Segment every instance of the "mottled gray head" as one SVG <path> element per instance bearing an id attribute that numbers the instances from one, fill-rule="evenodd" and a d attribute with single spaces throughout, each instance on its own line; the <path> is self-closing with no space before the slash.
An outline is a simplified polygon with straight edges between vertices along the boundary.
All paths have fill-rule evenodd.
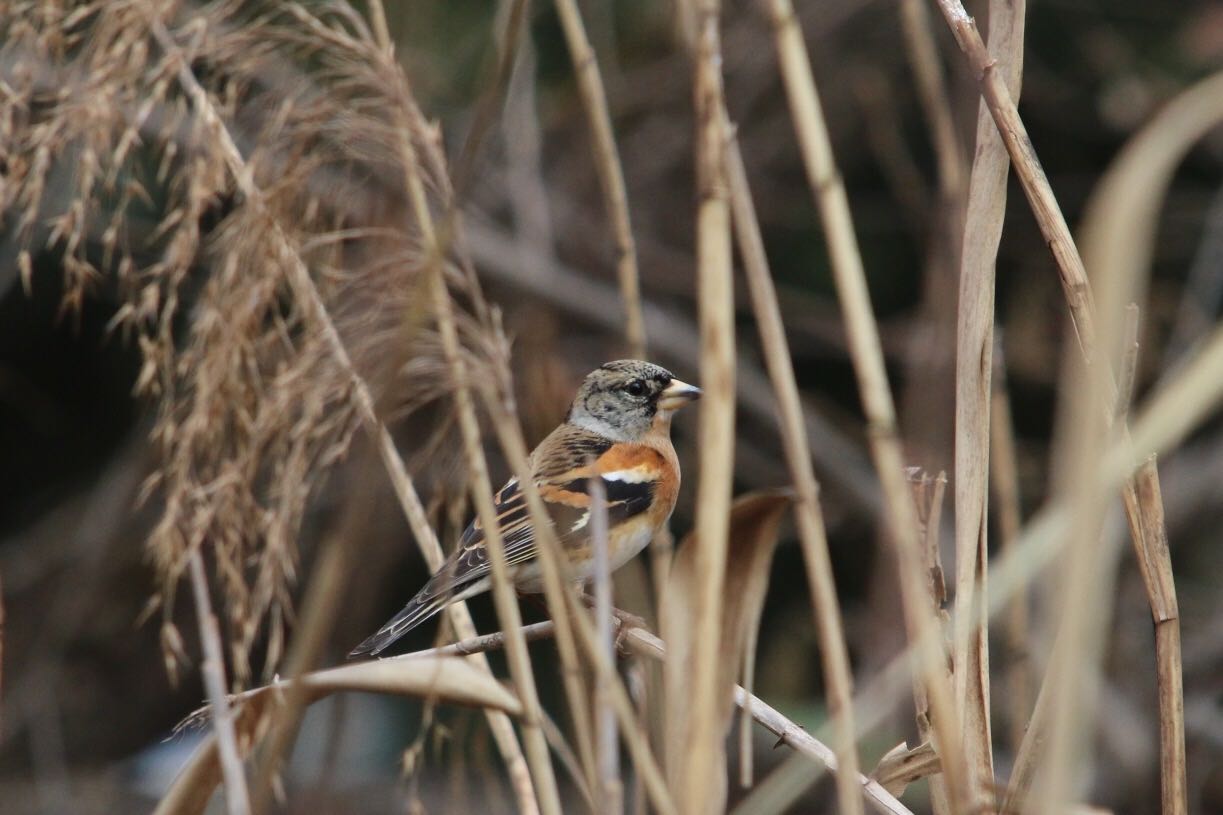
<path id="1" fill-rule="evenodd" d="M 569 422 L 617 440 L 634 440 L 648 432 L 657 418 L 668 420 L 674 411 L 700 396 L 700 389 L 678 380 L 665 368 L 639 360 L 618 360 L 605 364 L 588 375 L 580 388 L 567 416 Z"/>

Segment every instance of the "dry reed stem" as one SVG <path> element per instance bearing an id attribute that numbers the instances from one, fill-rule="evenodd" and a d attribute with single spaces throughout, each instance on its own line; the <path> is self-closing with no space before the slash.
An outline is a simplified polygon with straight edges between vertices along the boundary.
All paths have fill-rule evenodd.
<path id="1" fill-rule="evenodd" d="M 625 315 L 625 334 L 630 357 L 645 359 L 646 343 L 635 242 L 633 237 L 623 170 L 615 140 L 605 91 L 595 54 L 589 42 L 576 0 L 556 0 L 556 5 L 574 68 L 592 136 L 597 170 L 606 208 L 613 225 L 617 259 L 617 273 Z"/>
<path id="2" fill-rule="evenodd" d="M 938 167 L 940 190 L 947 204 L 961 195 L 964 182 L 963 149 L 954 121 L 952 104 L 948 96 L 944 74 L 933 33 L 928 10 L 923 0 L 900 0 L 900 13 L 905 44 L 913 71 L 920 104 L 930 132 Z"/>
<path id="3" fill-rule="evenodd" d="M 479 427 L 444 273 L 445 252 L 434 226 L 415 152 L 407 131 L 407 122 L 401 122 L 400 142 L 409 201 L 421 234 L 426 256 L 425 269 L 446 362 L 450 373 L 473 501 L 484 530 L 492 573 L 492 585 L 495 607 L 503 630 L 509 633 L 506 650 L 511 675 L 524 707 L 522 726 L 524 745 L 542 812 L 546 815 L 560 815 L 560 798 L 546 740 L 541 729 L 542 713 L 526 643 L 520 636 L 521 619 L 507 563 L 496 510 L 493 501 L 493 489 L 482 447 Z M 389 60 L 393 47 L 387 36 L 384 11 L 380 0 L 372 0 L 370 12 L 382 37 L 381 43 Z M 405 94 L 411 94 L 406 78 L 400 70 L 395 75 Z"/>
<path id="4" fill-rule="evenodd" d="M 560 801 L 544 737 L 536 724 L 544 719 L 524 641 L 515 640 L 522 621 L 504 559 L 504 549 L 492 501 L 492 487 L 481 444 L 479 428 L 442 266 L 449 240 L 458 233 L 458 212 L 448 209 L 440 231 L 434 228 L 414 150 L 404 121 L 400 140 L 412 208 L 420 224 L 430 266 L 435 309 L 448 365 L 451 371 L 468 469 L 475 483 L 477 512 L 486 531 L 493 574 L 494 599 L 503 631 L 511 632 L 506 651 L 516 684 L 525 680 L 530 687 L 520 691 L 531 698 L 523 700 L 528 713 L 523 725 L 528 745 L 528 758 L 537 786 L 548 785 L 542 792 L 544 812 L 556 811 Z M 557 642 L 562 664 L 563 682 L 574 721 L 588 785 L 593 789 L 596 778 L 591 729 L 576 651 L 569 628 L 556 541 L 525 459 L 525 446 L 508 397 L 509 389 L 504 385 L 492 409 L 503 449 L 517 453 L 509 457 L 522 465 L 515 468 L 528 502 L 538 538 L 548 609 L 558 623 Z M 371 15 L 385 17 L 380 1 L 371 2 Z M 405 94 L 411 96 L 404 74 L 396 72 Z"/>
<path id="5" fill-rule="evenodd" d="M 990 477 L 998 524 L 999 549 L 1005 554 L 1012 552 L 1019 536 L 1021 524 L 1020 498 L 1014 433 L 1000 343 L 996 343 L 991 389 L 990 452 Z M 1006 669 L 1006 703 L 1008 710 L 1008 732 L 1012 753 L 1016 755 L 1021 745 L 1032 706 L 1032 697 L 1034 682 L 1028 650 L 1031 636 L 1027 592 L 1021 589 L 1015 592 L 1007 606 L 1005 615 Z"/>
<path id="6" fill-rule="evenodd" d="M 496 509 L 493 502 L 493 489 L 481 444 L 480 432 L 455 325 L 449 293 L 446 289 L 439 257 L 429 272 L 435 310 L 453 383 L 472 495 L 485 536 L 491 566 L 494 601 L 499 621 L 504 631 L 510 632 L 506 650 L 512 678 L 525 707 L 522 728 L 527 760 L 530 765 L 542 813 L 559 815 L 561 811 L 555 775 L 541 727 L 542 711 L 525 642 L 520 636 L 521 618 L 506 558 Z M 427 215 L 427 209 L 417 208 L 417 216 Z M 420 207 L 425 202 L 414 193 Z"/>
<path id="7" fill-rule="evenodd" d="M 519 479 L 536 532 L 537 554 L 543 577 L 545 597 L 555 624 L 558 647 L 562 662 L 562 680 L 575 682 L 580 679 L 576 652 L 568 655 L 562 637 L 577 634 L 576 640 L 595 669 L 596 679 L 609 687 L 622 738 L 643 781 L 653 806 L 661 813 L 677 812 L 647 738 L 637 722 L 632 702 L 617 674 L 614 661 L 602 649 L 597 632 L 565 578 L 561 550 L 537 486 L 532 479 L 525 442 L 516 420 L 511 392 L 502 382 L 497 394 L 484 393 L 504 453 Z M 588 711 L 583 707 L 573 711 L 576 726 L 579 716 L 586 716 L 585 737 L 593 746 Z"/>
<path id="8" fill-rule="evenodd" d="M 1107 293 L 1111 296 L 1102 313 L 1111 327 L 1120 321 L 1121 305 L 1133 295 L 1143 271 L 1149 266 L 1158 209 L 1171 174 L 1188 147 L 1223 117 L 1223 74 L 1214 74 L 1180 95 L 1161 111 L 1160 115 L 1129 143 L 1099 185 L 1088 210 L 1083 231 L 1084 243 L 1093 268 L 1109 269 Z M 1194 362 L 1194 371 L 1163 388 L 1151 401 L 1131 439 L 1122 426 L 1119 443 L 1110 454 L 1104 470 L 1111 474 L 1123 468 L 1132 473 L 1134 451 L 1157 450 L 1154 440 L 1176 441 L 1196 421 L 1215 391 L 1209 382 L 1201 379 L 1202 372 L 1212 369 L 1218 338 L 1217 334 Z M 1141 550 L 1154 545 L 1144 534 L 1134 480 L 1127 480 L 1123 492 L 1127 519 L 1140 561 L 1145 558 Z M 1042 722 L 1035 721 L 1024 741 L 1040 739 Z M 1031 774 L 1028 768 L 1017 764 L 1016 779 L 1021 781 Z M 1020 797 L 1022 791 L 1012 782 L 1008 798 Z M 1184 389 L 1186 402 L 1177 404 L 1170 400 Z M 1108 413 L 1110 419 L 1119 398 L 1113 394 Z M 1021 751 L 1020 757 L 1035 756 L 1038 750 Z M 1056 725 L 1066 725 L 1063 720 L 1055 719 Z"/>
<path id="9" fill-rule="evenodd" d="M 486 134 L 490 132 L 500 112 L 502 101 L 508 92 L 519 50 L 523 45 L 523 35 L 529 5 L 527 0 L 507 0 L 500 5 L 502 9 L 508 8 L 503 29 L 497 41 L 498 51 L 498 61 L 494 83 L 486 89 L 476 104 L 471 126 L 454 163 L 453 180 L 456 200 L 465 200 L 470 181 L 475 175 L 480 147 Z"/>
<path id="10" fill-rule="evenodd" d="M 1088 362 L 1095 361 L 1094 305 L 1084 266 L 1042 166 L 1036 156 L 1006 80 L 997 69 L 998 63 L 983 41 L 973 19 L 967 14 L 960 0 L 936 0 L 958 44 L 977 73 L 984 98 L 1007 150 L 1042 233 L 1054 256 L 1079 343 Z"/>
<path id="11" fill-rule="evenodd" d="M 1204 344 L 1198 353 L 1149 398 L 1136 415 L 1132 428 L 1132 444 L 1116 440 L 1091 473 L 1105 493 L 1120 488 L 1133 471 L 1132 449 L 1148 449 L 1158 454 L 1173 448 L 1223 401 L 1223 328 L 1218 328 Z M 989 581 L 992 588 L 988 605 L 991 618 L 1004 609 L 1015 594 L 1026 589 L 1060 552 L 1070 520 L 1066 498 L 1058 496 L 1034 516 L 1025 527 L 1013 547 L 991 565 Z M 908 667 L 922 643 L 911 643 L 905 651 L 892 659 L 854 698 L 860 732 L 866 734 L 882 722 L 884 715 L 907 685 Z M 785 796 L 774 811 L 781 811 L 813 782 L 802 762 L 791 757 L 765 783 L 783 787 Z M 1021 769 L 1032 770 L 1035 764 L 1021 752 L 1015 763 L 1009 791 L 999 811 L 1015 813 L 1031 778 L 1020 779 Z M 1046 688 L 1042 685 L 1025 742 L 1026 751 L 1037 756 L 1043 749 L 1044 729 L 1036 724 L 1047 717 L 1040 712 L 1048 706 Z"/>
<path id="12" fill-rule="evenodd" d="M 680 811 L 672 799 L 664 776 L 652 752 L 646 732 L 637 719 L 632 700 L 617 675 L 614 661 L 604 652 L 590 620 L 571 596 L 571 613 L 580 642 L 596 672 L 596 676 L 606 682 L 611 691 L 611 701 L 614 706 L 620 729 L 621 736 L 639 774 L 651 803 L 656 810 L 664 815 L 677 815 Z"/>
<path id="13" fill-rule="evenodd" d="M 204 657 L 201 671 L 212 709 L 211 717 L 224 784 L 228 815 L 248 815 L 251 811 L 251 803 L 227 694 L 221 638 L 218 624 L 212 609 L 202 556 L 196 547 L 190 553 L 188 563 Z"/>
<path id="14" fill-rule="evenodd" d="M 930 697 L 937 748 L 943 764 L 953 812 L 967 811 L 969 805 L 960 738 L 951 690 L 940 667 L 944 659 L 936 632 L 937 622 L 930 614 L 925 598 L 917 520 L 905 475 L 894 406 L 844 186 L 837 171 L 806 48 L 789 0 L 771 0 L 769 4 L 783 77 L 808 179 L 819 210 L 830 252 L 833 274 L 848 334 L 850 350 L 869 427 L 872 454 L 885 497 L 889 532 L 897 553 L 900 569 L 902 602 L 909 639 L 920 646 L 916 656 Z"/>
<path id="15" fill-rule="evenodd" d="M 748 632 L 748 638 L 745 646 L 741 669 L 742 686 L 748 696 L 741 708 L 738 737 L 739 783 L 741 788 L 748 789 L 753 785 L 754 771 L 754 753 L 751 728 L 753 716 L 751 701 L 755 685 L 756 654 L 758 643 L 758 629 L 754 628 Z"/>
<path id="16" fill-rule="evenodd" d="M 1053 251 L 1082 350 L 1100 390 L 1111 396 L 1111 371 L 1108 366 L 1095 366 L 1097 337 L 1093 323 L 1092 295 L 1083 265 L 1076 252 L 1064 220 L 1007 89 L 995 73 L 974 24 L 957 0 L 938 0 L 959 45 L 979 73 L 984 97 L 1008 148 L 1044 236 Z M 1120 267 L 1101 262 L 1098 268 L 1109 268 L 1110 290 L 1122 300 L 1136 284 L 1137 269 L 1148 261 L 1157 196 L 1150 195 L 1150 185 L 1137 185 L 1130 196 L 1100 195 L 1100 201 L 1120 197 L 1124 205 L 1114 205 L 1111 220 L 1098 219 L 1112 230 L 1124 230 L 1111 247 L 1106 241 L 1095 240 L 1095 245 L 1121 262 Z M 1208 79 L 1181 97 L 1183 118 L 1173 126 L 1192 133 L 1196 126 L 1211 124 L 1220 117 L 1215 111 L 1220 95 L 1212 86 L 1220 81 L 1218 76 Z M 1139 521 L 1128 509 L 1136 505 L 1133 480 L 1125 483 L 1124 494 L 1131 534 L 1136 546 L 1143 546 Z M 1144 169 L 1145 179 L 1165 185 L 1167 174 L 1163 161 L 1148 161 Z M 1049 759 L 1055 776 L 1046 803 L 1057 795 L 1056 788 L 1064 783 L 1066 767 L 1055 757 Z M 1182 149 L 1178 140 L 1172 140 L 1173 148 L 1155 151 L 1165 160 Z M 1115 321 L 1116 302 L 1101 311 L 1106 321 Z M 1055 715 L 1055 727 L 1069 728 L 1069 720 Z M 1127 452 L 1123 427 L 1121 456 Z M 1091 241 L 1092 229 L 1085 228 L 1084 232 Z"/>
<path id="17" fill-rule="evenodd" d="M 994 782 L 991 740 L 987 596 L 991 380 L 994 324 L 995 263 L 1005 215 L 1009 158 L 986 103 L 978 104 L 975 154 L 970 178 L 961 256 L 957 321 L 955 455 L 956 622 L 953 640 L 956 704 L 964 730 L 965 756 L 970 771 L 969 782 L 973 802 L 992 795 Z M 1025 0 L 990 0 L 989 52 L 1012 97 L 1018 99 L 1021 85 Z"/>
<path id="18" fill-rule="evenodd" d="M 947 480 L 944 471 L 933 477 L 915 467 L 911 477 L 915 504 L 923 530 L 923 566 L 927 576 L 926 589 L 932 614 L 940 621 L 940 632 L 946 628 L 947 614 L 945 607 L 947 600 L 946 583 L 940 555 L 941 517 Z M 924 742 L 931 743 L 934 736 L 928 692 L 919 675 L 913 675 L 913 695 L 918 736 Z M 950 808 L 944 778 L 932 777 L 930 781 L 931 810 L 936 815 L 946 815 Z M 944 669 L 947 683 L 952 683 L 954 675 L 951 664 L 947 662 Z"/>
<path id="19" fill-rule="evenodd" d="M 752 719 L 778 738 L 780 743 L 794 749 L 809 773 L 811 758 L 816 760 L 835 773 L 841 773 L 834 751 L 805 729 L 741 686 L 735 687 L 735 704 L 744 710 L 750 710 Z M 666 659 L 666 645 L 660 638 L 642 627 L 626 624 L 622 618 L 613 615 L 612 619 L 617 641 L 627 653 L 659 661 Z M 506 637 L 503 631 L 462 640 L 449 645 L 385 658 L 385 662 L 474 654 L 504 648 Z M 912 815 L 909 810 L 871 778 L 859 773 L 858 780 L 866 797 L 878 811 L 895 815 Z M 556 624 L 550 620 L 525 626 L 521 630 L 525 640 L 532 642 L 553 638 Z"/>
<path id="20" fill-rule="evenodd" d="M 485 274 L 514 290 L 555 306 L 575 319 L 615 332 L 621 328 L 616 315 L 602 305 L 617 297 L 614 288 L 589 277 L 522 243 L 502 228 L 473 216 L 466 223 L 470 248 Z M 879 489 L 859 448 L 812 405 L 804 405 L 803 417 L 810 453 L 816 463 L 838 474 L 837 485 L 855 505 L 872 514 L 881 510 Z M 648 301 L 643 304 L 648 333 L 654 339 L 653 354 L 684 369 L 698 366 L 701 343 L 697 327 L 682 313 Z M 750 356 L 743 354 L 736 357 L 736 403 L 743 416 L 768 425 L 776 421 L 776 405 L 769 379 Z"/>
<path id="21" fill-rule="evenodd" d="M 1155 629 L 1157 681 L 1159 705 L 1161 813 L 1165 815 L 1185 815 L 1188 811 L 1187 770 L 1179 615 L 1156 459 L 1153 454 L 1142 463 L 1137 476 L 1138 509 L 1143 521 L 1144 545 L 1138 553 L 1138 564 L 1147 592 Z"/>
<path id="22" fill-rule="evenodd" d="M 814 758 L 832 772 L 843 774 L 834 751 L 761 699 L 739 686 L 735 686 L 735 703 L 742 708 L 751 710 L 753 719 L 779 738 L 779 742 L 794 749 L 809 775 L 811 768 L 809 759 Z M 621 636 L 622 646 L 632 653 L 661 661 L 666 659 L 666 645 L 659 637 L 640 627 L 629 627 Z M 876 782 L 858 772 L 856 779 L 862 791 L 854 797 L 859 800 L 862 794 L 881 812 L 897 815 L 911 815 L 909 810 Z"/>
<path id="23" fill-rule="evenodd" d="M 277 252 L 286 262 L 291 271 L 290 282 L 297 298 L 321 331 L 332 355 L 349 377 L 352 397 L 364 425 L 373 438 L 414 536 L 431 570 L 436 571 L 444 561 L 440 546 L 428 522 L 416 491 L 388 431 L 378 418 L 369 386 L 356 370 L 304 262 L 266 207 L 262 191 L 256 186 L 251 172 L 219 114 L 183 58 L 181 50 L 162 22 L 158 19 L 152 21 L 151 30 L 159 45 L 169 54 L 177 54 L 181 62 L 177 77 L 197 112 L 212 132 L 240 191 L 249 203 L 268 215 L 271 235 L 277 242 Z M 505 713 L 488 711 L 487 716 L 517 795 L 520 811 L 531 814 L 538 809 L 520 748 L 511 723 Z M 474 634 L 474 627 L 464 602 L 448 607 L 458 635 Z"/>
<path id="24" fill-rule="evenodd" d="M 1094 735 L 1093 722 L 1099 659 L 1102 655 L 1106 598 L 1111 598 L 1115 561 L 1102 528 L 1109 495 L 1090 474 L 1108 439 L 1097 417 L 1107 398 L 1097 378 L 1071 397 L 1070 419 L 1062 429 L 1062 483 L 1054 488 L 1067 493 L 1070 513 L 1063 566 L 1053 580 L 1060 600 L 1057 604 L 1058 633 L 1051 653 L 1042 695 L 1048 695 L 1046 747 L 1037 758 L 1039 768 L 1032 794 L 1023 799 L 1023 812 L 1034 814 L 1061 811 L 1075 802 L 1084 785 L 1078 771 L 1088 760 Z"/>
<path id="25" fill-rule="evenodd" d="M 585 619 L 574 620 L 575 603 L 570 582 L 566 578 L 564 557 L 549 516 L 533 477 L 524 438 L 517 420 L 511 392 L 503 383 L 494 394 L 484 389 L 484 397 L 501 445 L 526 499 L 536 538 L 537 558 L 542 570 L 545 600 L 549 613 L 557 624 L 556 642 L 561 663 L 562 680 L 574 725 L 575 735 L 588 786 L 593 790 L 598 789 L 598 773 L 593 726 L 573 626 Z"/>
<path id="26" fill-rule="evenodd" d="M 234 723 L 243 743 L 257 743 L 265 731 L 271 706 L 280 705 L 280 697 L 294 684 L 306 685 L 312 702 L 340 692 L 380 693 L 423 699 L 442 699 L 455 704 L 499 710 L 516 715 L 522 714 L 522 706 L 517 696 L 488 672 L 468 661 L 453 659 L 433 659 L 398 663 L 381 660 L 354 663 L 314 672 L 236 694 L 229 699 L 238 708 Z M 156 815 L 184 815 L 204 812 L 221 778 L 217 737 L 212 733 L 196 750 L 157 805 Z M 187 720 L 187 725 L 207 714 L 210 707 L 204 707 Z"/>
<path id="27" fill-rule="evenodd" d="M 589 478 L 591 538 L 594 552 L 595 568 L 593 577 L 595 606 L 594 610 L 599 640 L 608 659 L 614 661 L 616 653 L 612 608 L 612 587 L 608 545 L 608 522 L 606 494 L 602 478 Z M 596 678 L 593 696 L 595 715 L 595 748 L 601 806 L 600 811 L 612 815 L 623 812 L 623 786 L 620 779 L 619 756 L 619 743 L 610 686 L 605 675 L 601 674 Z"/>
<path id="28" fill-rule="evenodd" d="M 731 228 L 726 171 L 718 0 L 700 0 L 692 7 L 698 18 L 694 84 L 694 100 L 697 132 L 695 153 L 698 205 L 696 232 L 699 318 L 701 334 L 701 385 L 705 393 L 700 405 L 698 442 L 701 453 L 696 500 L 696 537 L 700 542 L 694 565 L 694 603 L 686 611 L 692 632 L 692 662 L 684 668 L 691 680 L 688 715 L 681 719 L 691 728 L 686 734 L 672 734 L 688 747 L 679 755 L 666 756 L 674 797 L 687 814 L 705 813 L 713 799 L 710 780 L 722 771 L 716 764 L 725 734 L 717 731 L 720 720 L 717 687 L 719 644 L 722 640 L 722 588 L 727 559 L 729 515 L 733 474 L 735 391 L 734 315 L 731 258 Z"/>
<path id="29" fill-rule="evenodd" d="M 728 173 L 739 250 L 744 266 L 764 357 L 778 406 L 778 423 L 796 496 L 794 511 L 809 584 L 823 671 L 828 688 L 829 711 L 835 727 L 837 760 L 846 771 L 837 775 L 839 810 L 847 815 L 862 812 L 860 794 L 854 779 L 859 772 L 852 704 L 852 677 L 823 518 L 819 501 L 819 486 L 813 471 L 804 425 L 802 407 L 778 303 L 745 168 L 737 141 L 727 126 Z"/>
<path id="30" fill-rule="evenodd" d="M 351 538 L 335 534 L 330 538 L 315 569 L 303 603 L 299 621 L 286 660 L 284 674 L 291 678 L 300 677 L 315 666 L 326 644 L 326 639 L 348 586 Z M 266 812 L 268 796 L 282 757 L 295 738 L 300 720 L 308 703 L 306 685 L 292 680 L 285 696 L 282 710 L 274 717 L 256 765 L 254 776 L 254 812 Z"/>

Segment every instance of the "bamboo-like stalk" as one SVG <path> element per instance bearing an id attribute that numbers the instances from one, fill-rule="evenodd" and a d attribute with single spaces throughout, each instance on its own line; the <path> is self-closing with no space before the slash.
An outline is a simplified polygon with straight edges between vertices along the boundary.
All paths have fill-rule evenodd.
<path id="1" fill-rule="evenodd" d="M 574 68 L 592 136 L 596 165 L 607 212 L 612 221 L 617 257 L 617 273 L 625 315 L 625 334 L 630 356 L 641 359 L 645 357 L 646 339 L 641 304 L 639 275 L 623 170 L 616 145 L 605 91 L 595 54 L 589 42 L 576 0 L 556 0 L 556 5 Z"/>
<path id="2" fill-rule="evenodd" d="M 704 815 L 719 793 L 709 782 L 722 768 L 715 766 L 725 734 L 717 731 L 721 719 L 716 685 L 722 614 L 722 591 L 727 555 L 734 449 L 734 319 L 731 256 L 731 226 L 726 175 L 718 0 L 700 0 L 693 6 L 699 17 L 694 80 L 696 127 L 696 168 L 698 205 L 696 235 L 698 299 L 702 349 L 700 371 L 704 395 L 701 402 L 698 438 L 701 452 L 696 501 L 696 536 L 701 544 L 694 555 L 695 600 L 686 622 L 692 629 L 692 663 L 684 667 L 691 679 L 686 733 L 675 735 L 689 747 L 680 755 L 668 755 L 668 770 L 675 798 L 686 814 Z"/>
<path id="3" fill-rule="evenodd" d="M 436 571 L 444 561 L 441 548 L 427 520 L 423 507 L 389 432 L 377 416 L 371 391 L 354 366 L 304 262 L 269 212 L 272 236 L 278 243 L 278 255 L 288 264 L 292 289 L 309 317 L 321 331 L 337 363 L 349 377 L 352 397 L 363 425 L 374 441 L 418 546 L 431 569 Z M 231 174 L 246 200 L 266 213 L 265 201 L 231 135 L 205 91 L 188 67 L 178 45 L 160 20 L 153 20 L 150 29 L 161 47 L 168 53 L 178 53 L 183 61 L 178 73 L 178 79 L 195 109 L 222 148 Z M 515 791 L 520 812 L 529 815 L 538 811 L 535 794 L 523 754 L 509 718 L 502 712 L 489 710 L 486 714 Z M 465 603 L 454 603 L 447 609 L 459 636 L 474 635 L 475 630 Z M 481 659 L 484 669 L 488 670 L 487 662 Z"/>
<path id="4" fill-rule="evenodd" d="M 886 373 L 878 333 L 843 183 L 838 175 L 806 48 L 790 0 L 770 0 L 769 6 L 782 73 L 808 179 L 818 207 L 829 246 L 833 274 L 848 333 L 850 349 L 870 430 L 871 451 L 886 499 L 888 528 L 900 565 L 902 603 L 910 642 L 919 643 L 918 663 L 930 697 L 938 753 L 942 759 L 952 811 L 965 811 L 970 807 L 959 734 L 951 690 L 939 667 L 943 658 L 936 634 L 937 622 L 930 614 L 925 598 L 917 520 L 905 476 L 894 405 Z"/>
<path id="5" fill-rule="evenodd" d="M 228 815 L 248 815 L 252 810 L 241 756 L 237 744 L 233 720 L 227 694 L 223 652 L 219 627 L 211 605 L 202 556 L 197 546 L 189 554 L 188 563 L 204 657 L 201 671 L 212 709 L 211 716 L 224 783 Z"/>
<path id="6" fill-rule="evenodd" d="M 859 771 L 853 716 L 851 671 L 819 497 L 819 486 L 815 477 L 804 426 L 802 407 L 777 299 L 742 157 L 736 140 L 728 127 L 728 172 L 739 251 L 743 261 L 766 364 L 778 404 L 778 423 L 796 496 L 794 511 L 805 563 L 825 679 L 827 684 L 830 714 L 835 727 L 837 760 L 846 771 L 837 775 L 839 810 L 846 815 L 862 812 L 861 794 L 854 780 Z"/>
<path id="7" fill-rule="evenodd" d="M 955 478 L 956 576 L 954 650 L 956 706 L 961 719 L 972 801 L 993 795 L 993 767 L 991 740 L 987 592 L 990 423 L 995 281 L 994 267 L 1005 214 L 1009 156 L 984 101 L 978 105 L 975 154 L 969 184 L 960 268 L 957 327 Z M 989 51 L 1011 96 L 1018 99 L 1021 83 L 1025 0 L 990 0 Z"/>

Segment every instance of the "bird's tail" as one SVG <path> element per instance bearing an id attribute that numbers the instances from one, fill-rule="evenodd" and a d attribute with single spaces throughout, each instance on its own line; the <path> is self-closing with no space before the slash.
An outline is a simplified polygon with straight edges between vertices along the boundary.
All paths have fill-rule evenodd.
<path id="1" fill-rule="evenodd" d="M 377 655 L 418 625 L 430 618 L 451 601 L 450 594 L 434 595 L 430 596 L 423 591 L 414 598 L 397 614 L 375 633 L 366 639 L 349 653 L 349 659 L 364 654 Z"/>
<path id="2" fill-rule="evenodd" d="M 487 577 L 456 585 L 443 571 L 432 578 L 404 608 L 376 632 L 351 651 L 349 659 L 364 654 L 376 656 L 415 627 L 424 622 L 452 603 L 468 599 L 490 589 L 491 581 Z"/>

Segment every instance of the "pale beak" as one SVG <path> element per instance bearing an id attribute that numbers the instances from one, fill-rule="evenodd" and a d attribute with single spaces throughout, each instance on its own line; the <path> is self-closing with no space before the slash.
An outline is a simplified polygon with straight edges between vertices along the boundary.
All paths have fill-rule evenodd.
<path id="1" fill-rule="evenodd" d="M 702 393 L 701 389 L 677 379 L 673 379 L 666 389 L 661 392 L 658 407 L 662 410 L 670 412 L 680 409 L 690 402 L 700 398 Z"/>

